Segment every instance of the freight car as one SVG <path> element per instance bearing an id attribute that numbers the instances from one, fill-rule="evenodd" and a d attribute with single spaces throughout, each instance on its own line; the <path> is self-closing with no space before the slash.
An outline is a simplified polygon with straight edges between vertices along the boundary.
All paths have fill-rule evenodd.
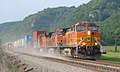
<path id="1" fill-rule="evenodd" d="M 43 49 L 43 51 L 47 51 L 47 52 L 52 49 L 53 50 L 56 52 L 62 54 L 60 55 L 66 54 L 71 55 L 73 57 L 83 58 L 92 59 L 96 59 L 100 58 L 101 54 L 101 52 L 100 45 L 101 47 L 100 40 L 100 33 L 98 29 L 98 26 L 94 23 L 86 22 L 82 22 L 84 23 L 78 23 L 68 28 L 60 29 L 55 30 L 54 32 L 46 33 L 45 32 L 40 34 L 39 34 L 37 43 L 38 41 L 39 48 Z"/>

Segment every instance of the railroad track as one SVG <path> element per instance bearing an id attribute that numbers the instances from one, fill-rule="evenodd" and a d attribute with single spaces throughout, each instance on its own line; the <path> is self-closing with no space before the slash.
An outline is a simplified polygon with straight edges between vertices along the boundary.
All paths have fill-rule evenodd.
<path id="1" fill-rule="evenodd" d="M 93 63 L 105 65 L 115 66 L 116 67 L 120 67 L 120 62 L 111 61 L 103 60 L 89 60 L 77 59 L 69 57 L 68 59 L 74 60 L 77 61 L 81 61 Z"/>
<path id="2" fill-rule="evenodd" d="M 98 72 L 120 72 L 120 63 L 119 62 L 115 62 L 100 60 L 94 61 L 90 60 L 86 60 L 78 59 L 71 58 L 67 59 L 69 58 L 63 59 L 52 57 L 43 56 L 39 55 L 35 55 L 27 53 L 23 52 L 25 53 L 21 52 L 19 52 L 15 51 L 15 53 L 20 53 L 21 54 L 30 56 L 39 58 L 47 60 L 54 62 L 65 64 L 78 67 L 89 69 L 94 70 Z"/>
<path id="3" fill-rule="evenodd" d="M 97 63 L 100 63 L 105 65 L 109 65 L 110 63 L 110 65 L 120 67 L 120 62 L 116 62 L 103 60 L 97 60 Z"/>

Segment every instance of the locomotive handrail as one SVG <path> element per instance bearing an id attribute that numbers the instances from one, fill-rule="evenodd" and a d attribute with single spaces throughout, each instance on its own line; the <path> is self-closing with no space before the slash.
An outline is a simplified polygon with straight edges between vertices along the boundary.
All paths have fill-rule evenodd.
<path id="1" fill-rule="evenodd" d="M 83 40 L 80 41 L 76 46 L 76 56 L 78 53 L 78 47 L 83 41 L 84 39 L 83 37 Z"/>
<path id="2" fill-rule="evenodd" d="M 100 50 L 102 47 L 102 46 L 98 40 L 97 39 L 96 37 L 95 39 L 100 46 Z"/>
<path id="3" fill-rule="evenodd" d="M 84 39 L 83 37 L 83 40 L 80 41 L 77 45 L 77 46 L 81 44 Z"/>

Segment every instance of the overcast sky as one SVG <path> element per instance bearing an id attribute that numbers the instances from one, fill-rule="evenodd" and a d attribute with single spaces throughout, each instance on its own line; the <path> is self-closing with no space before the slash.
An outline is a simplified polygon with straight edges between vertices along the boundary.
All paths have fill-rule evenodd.
<path id="1" fill-rule="evenodd" d="M 76 6 L 76 7 L 83 3 L 86 3 L 90 1 L 91 0 L 0 0 L 0 23 L 6 22 L 22 20 L 23 19 L 27 16 L 34 13 L 38 13 L 37 12 L 49 7 L 54 7 L 65 6 L 69 7 L 72 6 Z"/>

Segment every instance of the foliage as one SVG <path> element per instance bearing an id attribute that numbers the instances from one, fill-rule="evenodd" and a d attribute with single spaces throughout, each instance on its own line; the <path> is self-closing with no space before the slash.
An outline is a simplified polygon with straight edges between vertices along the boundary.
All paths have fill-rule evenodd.
<path id="1" fill-rule="evenodd" d="M 111 57 L 103 56 L 100 58 L 103 60 L 115 61 L 119 62 L 120 60 L 120 58 L 115 57 Z"/>
<path id="2" fill-rule="evenodd" d="M 102 55 L 101 59 L 103 60 L 116 61 L 120 61 L 120 51 L 116 52 L 113 50 L 109 50 L 108 49 L 107 54 Z"/>

